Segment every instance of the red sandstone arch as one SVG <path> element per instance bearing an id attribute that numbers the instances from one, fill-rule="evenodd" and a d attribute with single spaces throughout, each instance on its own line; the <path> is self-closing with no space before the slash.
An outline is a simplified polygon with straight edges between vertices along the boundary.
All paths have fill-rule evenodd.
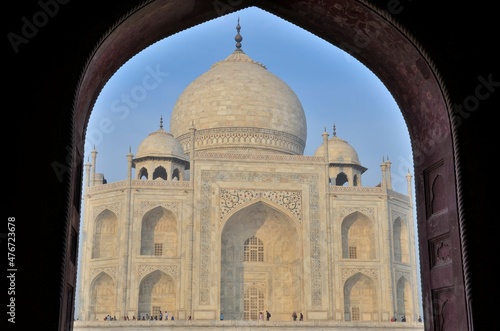
<path id="1" fill-rule="evenodd" d="M 445 86 L 441 83 L 439 73 L 415 40 L 386 14 L 390 8 L 377 9 L 362 1 L 350 0 L 339 0 L 334 3 L 310 0 L 242 1 L 222 2 L 234 4 L 222 8 L 214 6 L 214 2 L 176 0 L 172 1 L 152 1 L 138 7 L 121 20 L 101 41 L 89 58 L 75 96 L 73 112 L 73 164 L 82 164 L 86 126 L 91 110 L 100 90 L 115 71 L 131 57 L 149 45 L 172 34 L 221 15 L 223 10 L 238 9 L 253 4 L 304 28 L 343 49 L 371 69 L 381 80 L 392 94 L 398 104 L 407 123 L 412 144 L 415 168 L 417 208 L 419 217 L 418 225 L 422 264 L 422 288 L 426 328 L 430 330 L 445 320 L 444 330 L 467 330 L 469 326 L 467 256 L 461 235 L 460 192 L 457 184 L 459 159 L 456 150 L 455 128 Z M 444 242 L 450 244 L 454 249 L 447 265 L 431 275 L 437 247 Z M 440 201 L 444 204 L 437 214 L 428 205 L 432 180 L 439 176 L 443 179 L 440 188 Z M 72 169 L 72 191 L 79 187 L 81 179 L 77 169 Z M 443 302 L 451 302 L 444 311 L 440 309 Z M 78 195 L 70 194 L 70 205 L 74 204 L 73 200 Z M 70 218 L 74 218 L 77 212 L 70 209 Z M 438 223 L 442 225 L 439 229 L 431 225 Z M 452 275 L 451 280 L 446 274 Z"/>

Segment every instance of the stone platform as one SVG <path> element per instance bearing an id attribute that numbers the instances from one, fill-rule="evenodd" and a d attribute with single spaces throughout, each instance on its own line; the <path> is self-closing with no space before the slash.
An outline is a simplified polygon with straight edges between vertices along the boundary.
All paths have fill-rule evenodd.
<path id="1" fill-rule="evenodd" d="M 104 330 L 137 331 L 164 330 L 189 331 L 214 330 L 241 331 L 252 331 L 256 330 L 261 331 L 295 331 L 304 330 L 327 331 L 377 331 L 381 330 L 400 331 L 424 331 L 424 323 L 412 322 L 355 322 L 333 321 L 284 321 L 237 321 L 233 320 L 221 321 L 206 320 L 202 321 L 193 320 L 189 321 L 183 320 L 176 320 L 174 321 L 75 321 L 73 331 L 100 331 Z"/>

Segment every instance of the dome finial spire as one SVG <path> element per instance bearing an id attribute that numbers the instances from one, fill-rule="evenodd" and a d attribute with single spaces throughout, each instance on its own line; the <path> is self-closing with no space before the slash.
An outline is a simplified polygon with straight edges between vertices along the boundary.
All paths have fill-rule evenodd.
<path id="1" fill-rule="evenodd" d="M 160 120 L 160 129 L 163 129 L 163 119 L 161 115 Z"/>
<path id="2" fill-rule="evenodd" d="M 241 49 L 241 42 L 243 38 L 242 37 L 240 34 L 240 30 L 241 28 L 239 22 L 239 16 L 238 19 L 238 23 L 236 27 L 237 33 L 236 37 L 235 35 L 236 47 L 237 49 Z"/>
<path id="3" fill-rule="evenodd" d="M 333 135 L 335 138 L 336 134 L 336 126 L 334 123 L 333 128 Z"/>

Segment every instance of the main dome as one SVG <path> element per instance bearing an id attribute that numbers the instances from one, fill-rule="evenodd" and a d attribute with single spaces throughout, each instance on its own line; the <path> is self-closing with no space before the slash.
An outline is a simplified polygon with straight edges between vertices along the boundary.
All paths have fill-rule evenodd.
<path id="1" fill-rule="evenodd" d="M 181 143 L 186 153 L 190 153 L 191 147 L 190 127 L 196 129 L 195 149 L 216 152 L 250 151 L 258 153 L 303 154 L 307 133 L 305 113 L 297 96 L 287 84 L 269 71 L 261 64 L 254 61 L 239 48 L 241 39 L 238 32 L 236 50 L 225 59 L 216 63 L 206 72 L 193 81 L 180 95 L 173 109 L 170 121 L 170 131 Z"/>

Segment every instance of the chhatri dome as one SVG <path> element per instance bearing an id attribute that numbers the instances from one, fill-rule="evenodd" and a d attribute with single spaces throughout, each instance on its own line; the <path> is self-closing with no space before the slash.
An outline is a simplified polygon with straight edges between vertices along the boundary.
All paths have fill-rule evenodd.
<path id="1" fill-rule="evenodd" d="M 328 139 L 328 159 L 329 163 L 339 164 L 354 165 L 361 165 L 358 155 L 355 149 L 346 141 L 336 136 L 336 129 L 335 125 L 334 125 L 332 138 Z M 318 156 L 325 157 L 325 147 L 324 149 L 325 141 L 315 152 L 313 156 Z"/>
<path id="2" fill-rule="evenodd" d="M 151 133 L 141 142 L 137 150 L 135 157 L 136 160 L 147 157 L 158 157 L 163 158 L 167 157 L 172 158 L 177 158 L 183 160 L 187 160 L 182 147 L 178 140 L 174 138 L 172 134 L 169 133 L 163 129 L 163 121 L 161 118 L 160 123 L 160 127 L 158 130 Z"/>
<path id="3" fill-rule="evenodd" d="M 328 153 L 328 171 L 331 184 L 339 186 L 347 185 L 354 186 L 361 186 L 361 175 L 368 169 L 361 165 L 357 152 L 348 142 L 336 136 L 336 128 L 334 124 L 332 138 L 328 139 L 328 134 L 325 129 L 323 136 L 324 137 L 322 145 L 316 150 L 314 156 L 325 157 L 325 153 Z"/>
<path id="4" fill-rule="evenodd" d="M 139 145 L 134 159 L 130 153 L 131 166 L 136 169 L 136 179 L 148 179 L 155 180 L 159 179 L 168 180 L 182 180 L 185 178 L 186 170 L 189 169 L 189 161 L 183 150 L 182 146 L 176 138 L 171 134 L 163 129 L 163 120 L 161 117 L 159 129 L 149 134 Z"/>
<path id="5" fill-rule="evenodd" d="M 303 154 L 307 136 L 306 117 L 299 99 L 290 87 L 282 80 L 267 70 L 265 66 L 251 59 L 241 48 L 240 24 L 238 19 L 235 51 L 226 58 L 212 65 L 210 69 L 187 86 L 178 99 L 173 109 L 170 122 L 170 131 L 180 142 L 186 154 L 191 152 L 191 128 L 196 130 L 195 150 L 211 152 L 245 152 L 258 153 Z"/>

